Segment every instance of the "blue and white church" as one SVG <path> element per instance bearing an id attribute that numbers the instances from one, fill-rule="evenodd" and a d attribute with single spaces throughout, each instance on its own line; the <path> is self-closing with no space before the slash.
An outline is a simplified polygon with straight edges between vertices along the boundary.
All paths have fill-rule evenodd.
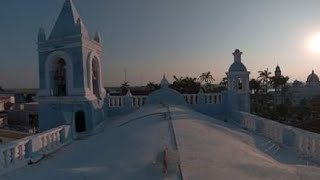
<path id="1" fill-rule="evenodd" d="M 38 93 L 40 132 L 2 145 L 0 149 L 0 180 L 31 179 L 35 180 L 80 179 L 195 179 L 209 180 L 214 179 L 228 180 L 232 179 L 320 179 L 320 144 L 320 135 L 250 114 L 249 72 L 241 60 L 242 52 L 237 49 L 233 52 L 234 61 L 226 73 L 228 82 L 226 91 L 215 93 L 206 93 L 200 90 L 197 94 L 182 94 L 169 87 L 170 83 L 164 75 L 160 83 L 162 87 L 146 96 L 137 96 L 128 91 L 125 96 L 116 96 L 106 95 L 101 75 L 102 41 L 98 31 L 91 37 L 71 0 L 65 0 L 62 10 L 50 34 L 46 36 L 45 30 L 40 28 L 38 36 L 39 70 L 40 88 Z M 312 74 L 309 79 L 313 82 L 320 80 Z M 95 136 L 88 137 L 93 131 Z M 81 141 L 76 141 L 81 136 Z"/>
<path id="2" fill-rule="evenodd" d="M 214 116 L 220 117 L 234 109 L 249 112 L 250 108 L 249 73 L 241 60 L 242 51 L 236 49 L 233 54 L 235 60 L 226 74 L 228 79 L 227 91 L 220 93 L 206 94 L 201 91 L 197 94 L 182 94 L 168 87 L 169 83 L 164 75 L 161 84 L 161 89 L 156 91 L 145 97 L 132 96 L 130 91 L 123 97 L 106 96 L 106 92 L 103 86 L 101 73 L 102 45 L 102 41 L 98 31 L 91 37 L 72 0 L 66 0 L 51 33 L 47 36 L 44 29 L 40 28 L 38 35 L 39 71 L 40 89 L 38 93 L 39 109 L 39 122 L 40 132 L 63 125 L 71 125 L 73 134 L 91 131 L 110 116 L 125 114 L 146 105 L 152 105 L 162 103 L 187 106 L 203 113 Z"/>

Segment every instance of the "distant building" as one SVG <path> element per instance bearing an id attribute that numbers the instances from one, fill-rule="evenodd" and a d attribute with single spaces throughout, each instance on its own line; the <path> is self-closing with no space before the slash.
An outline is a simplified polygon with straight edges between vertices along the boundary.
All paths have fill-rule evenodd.
<path id="1" fill-rule="evenodd" d="M 15 105 L 13 109 L 7 112 L 8 118 L 7 122 L 10 129 L 14 129 L 20 131 L 35 133 L 39 131 L 39 120 L 38 122 L 39 116 L 39 107 L 38 109 L 39 104 L 36 102 L 31 102 L 33 103 L 15 104 Z"/>
<path id="2" fill-rule="evenodd" d="M 300 104 L 302 100 L 310 100 L 314 97 L 318 95 L 320 95 L 320 83 L 318 75 L 312 70 L 311 74 L 307 77 L 307 79 L 305 83 L 295 80 L 292 85 L 289 89 L 289 94 L 291 101 L 293 105 L 298 105 Z"/>

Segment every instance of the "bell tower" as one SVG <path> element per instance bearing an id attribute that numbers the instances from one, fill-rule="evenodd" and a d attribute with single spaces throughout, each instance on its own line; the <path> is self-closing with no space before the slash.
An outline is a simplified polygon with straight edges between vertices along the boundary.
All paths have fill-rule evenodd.
<path id="1" fill-rule="evenodd" d="M 250 72 L 248 72 L 246 67 L 245 66 L 241 61 L 242 52 L 238 49 L 237 49 L 232 53 L 234 57 L 234 61 L 232 65 L 230 67 L 228 72 L 226 73 L 227 77 L 227 88 L 230 93 L 228 94 L 230 94 L 229 99 L 230 97 L 231 104 L 237 104 L 236 108 L 243 111 L 249 112 L 250 110 L 250 97 L 249 80 L 249 76 Z"/>
<path id="2" fill-rule="evenodd" d="M 42 131 L 62 125 L 67 124 L 74 126 L 76 133 L 93 129 L 95 125 L 103 119 L 103 112 L 102 107 L 106 93 L 102 83 L 101 68 L 102 47 L 100 34 L 96 31 L 94 37 L 90 37 L 86 27 L 76 9 L 72 0 L 65 0 L 61 11 L 49 36 L 47 37 L 44 29 L 40 28 L 38 34 L 39 75 L 39 84 L 38 99 L 40 107 L 39 120 L 40 131 Z"/>

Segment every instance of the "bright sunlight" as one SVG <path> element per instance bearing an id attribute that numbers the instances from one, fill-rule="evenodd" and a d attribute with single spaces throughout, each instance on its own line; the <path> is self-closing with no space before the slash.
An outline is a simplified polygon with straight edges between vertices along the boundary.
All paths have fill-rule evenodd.
<path id="1" fill-rule="evenodd" d="M 318 54 L 320 54 L 320 33 L 315 35 L 314 35 L 310 38 L 309 43 L 309 47 L 311 51 L 312 52 Z"/>

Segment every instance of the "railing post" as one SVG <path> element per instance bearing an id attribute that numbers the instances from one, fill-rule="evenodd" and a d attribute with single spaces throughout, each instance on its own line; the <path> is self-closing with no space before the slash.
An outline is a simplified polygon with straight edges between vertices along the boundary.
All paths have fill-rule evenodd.
<path id="1" fill-rule="evenodd" d="M 197 104 L 206 104 L 206 95 L 204 94 L 202 88 L 197 95 L 197 102 L 198 100 Z"/>

